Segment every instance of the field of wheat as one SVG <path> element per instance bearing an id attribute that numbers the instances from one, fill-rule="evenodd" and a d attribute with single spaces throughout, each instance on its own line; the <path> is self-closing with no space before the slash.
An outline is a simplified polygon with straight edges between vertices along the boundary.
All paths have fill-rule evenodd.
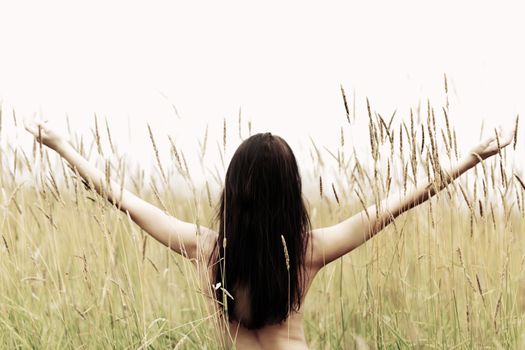
<path id="1" fill-rule="evenodd" d="M 32 148 L 21 148 L 6 131 L 6 125 L 20 126 L 16 113 L 3 110 L 0 121 L 0 348 L 11 349 L 216 349 L 219 345 L 218 334 L 191 264 L 152 239 L 126 216 L 84 184 L 53 151 L 35 142 Z M 386 348 L 495 349 L 525 349 L 525 179 L 510 159 L 525 146 L 518 131 L 512 145 L 470 171 L 429 201 L 404 214 L 366 244 L 325 268 L 316 279 L 304 304 L 306 337 L 312 349 L 382 349 Z M 460 157 L 448 99 L 440 106 L 424 102 L 406 115 L 380 115 L 366 99 L 366 113 L 357 116 L 342 89 L 346 115 L 333 133 L 340 141 L 337 149 L 327 149 L 313 140 L 307 154 L 311 168 L 299 164 L 305 184 L 313 184 L 305 194 L 314 227 L 333 224 L 394 193 L 405 193 L 420 181 L 439 181 L 441 170 Z M 147 177 L 140 169 L 131 169 L 121 157 L 101 117 L 94 120 L 92 139 L 71 138 L 78 151 L 128 189 L 179 218 L 208 225 L 214 217 L 224 170 L 204 167 L 213 149 L 227 166 L 226 148 L 235 150 L 237 128 L 247 134 L 253 131 L 244 120 L 223 122 L 215 132 L 221 141 L 216 150 L 208 141 L 208 129 L 200 139 L 201 169 L 188 167 L 186 152 L 170 137 L 171 150 L 159 150 L 155 142 L 157 130 L 147 129 L 154 168 Z M 348 131 L 360 123 L 369 131 L 367 153 L 356 151 Z M 158 152 L 170 153 L 172 162 L 161 162 Z M 204 181 L 192 182 L 192 173 L 203 173 Z M 183 197 L 174 187 L 185 187 Z"/>

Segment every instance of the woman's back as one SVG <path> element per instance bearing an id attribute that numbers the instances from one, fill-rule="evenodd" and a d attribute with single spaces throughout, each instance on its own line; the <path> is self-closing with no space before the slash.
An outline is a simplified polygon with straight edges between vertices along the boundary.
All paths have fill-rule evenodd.
<path id="1" fill-rule="evenodd" d="M 224 338 L 227 348 L 234 348 L 239 350 L 246 349 L 273 349 L 277 350 L 282 349 L 308 349 L 307 343 L 302 322 L 303 318 L 302 308 L 297 311 L 292 311 L 288 317 L 280 323 L 269 324 L 260 328 L 254 329 L 243 326 L 242 319 L 250 319 L 250 297 L 246 289 L 242 289 L 238 288 L 231 291 L 231 293 L 236 302 L 235 316 L 242 321 L 232 320 L 229 321 Z M 305 264 L 303 297 L 300 302 L 302 306 L 309 289 L 316 275 L 319 270 L 320 264 L 312 260 L 320 254 L 308 254 Z M 214 231 L 208 231 L 209 235 L 208 234 L 205 252 L 203 252 L 203 257 L 213 253 L 213 247 L 216 245 L 217 235 Z M 203 283 L 213 284 L 213 275 L 210 275 L 210 268 L 202 270 Z M 318 247 L 311 246 L 307 247 L 309 251 L 318 250 Z M 318 239 L 310 239 L 309 243 L 313 245 Z M 317 232 L 309 234 L 312 236 L 319 233 Z"/>
<path id="2" fill-rule="evenodd" d="M 240 350 L 245 349 L 302 349 L 308 349 L 302 323 L 303 318 L 301 313 L 294 313 L 289 316 L 287 320 L 280 324 L 269 325 L 257 330 L 251 330 L 242 326 L 236 321 L 232 321 L 229 328 L 230 334 L 235 342 L 235 348 Z"/>
<path id="3" fill-rule="evenodd" d="M 291 313 L 299 311 L 307 283 L 309 246 L 310 230 L 310 222 L 302 194 L 302 183 L 295 157 L 290 147 L 282 138 L 267 133 L 254 135 L 241 144 L 232 157 L 225 176 L 224 188 L 219 201 L 218 216 L 218 230 L 214 245 L 209 255 L 209 264 L 212 268 L 212 284 L 217 287 L 215 291 L 215 298 L 229 320 L 239 321 L 244 327 L 254 330 L 273 324 L 282 323 Z"/>

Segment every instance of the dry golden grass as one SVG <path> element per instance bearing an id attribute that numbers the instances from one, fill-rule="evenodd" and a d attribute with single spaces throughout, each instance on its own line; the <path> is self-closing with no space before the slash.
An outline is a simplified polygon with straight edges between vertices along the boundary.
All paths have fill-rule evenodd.
<path id="1" fill-rule="evenodd" d="M 191 264 L 154 241 L 116 208 L 86 188 L 75 173 L 71 171 L 50 151 L 34 143 L 32 154 L 3 142 L 0 153 L 0 348 L 137 348 L 214 349 L 220 346 L 216 316 L 211 311 Z M 309 345 L 317 349 L 386 348 L 492 348 L 517 349 L 525 347 L 525 185 L 522 177 L 506 160 L 506 150 L 482 164 L 428 202 L 401 216 L 374 239 L 326 268 L 315 280 L 305 304 L 305 328 Z M 439 184 L 447 165 L 459 156 L 447 95 L 446 105 L 435 113 L 429 101 L 425 112 L 418 109 L 406 125 L 401 116 L 384 119 L 367 100 L 370 154 L 352 152 L 352 140 L 345 135 L 361 117 L 355 115 L 355 98 L 350 102 L 341 86 L 346 116 L 339 133 L 340 143 L 338 152 L 328 151 L 333 159 L 325 161 L 321 149 L 312 141 L 311 156 L 315 163 L 314 169 L 302 177 L 317 190 L 306 194 L 314 227 L 332 224 L 392 194 L 407 192 L 420 180 L 433 179 Z M 107 139 L 111 150 L 103 150 L 96 116 L 95 129 L 90 149 L 95 145 L 98 155 L 106 155 L 103 165 L 107 178 L 117 179 L 122 186 L 127 178 L 129 189 L 181 219 L 208 224 L 215 212 L 220 172 L 209 170 L 203 188 L 195 185 L 183 152 L 170 137 L 171 164 L 162 163 L 152 129 L 147 126 L 157 170 L 148 180 L 141 171 L 132 172 L 119 157 L 106 120 Z M 188 184 L 190 197 L 181 198 L 170 186 L 174 176 Z M 222 164 L 226 165 L 227 123 L 225 118 L 222 125 L 222 144 L 217 144 Z M 207 154 L 208 133 L 206 129 L 198 151 L 202 163 Z M 86 139 L 76 139 L 76 148 L 86 156 Z M 238 133 L 242 139 L 242 120 L 239 110 Z M 333 169 L 339 179 L 332 181 L 328 175 Z M 331 184 L 333 196 L 327 192 L 323 182 Z M 236 143 L 228 134 L 228 149 Z M 426 121 L 422 124 L 420 115 L 426 112 Z M 2 135 L 2 116 L 0 112 L 0 139 Z M 251 122 L 247 122 L 249 134 L 253 131 Z M 522 146 L 515 137 L 514 148 Z"/>

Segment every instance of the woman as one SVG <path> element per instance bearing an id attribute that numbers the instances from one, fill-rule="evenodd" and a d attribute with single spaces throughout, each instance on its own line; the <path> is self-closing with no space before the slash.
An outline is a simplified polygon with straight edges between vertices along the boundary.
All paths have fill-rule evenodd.
<path id="1" fill-rule="evenodd" d="M 88 162 L 45 121 L 33 121 L 24 125 L 38 140 L 58 153 L 87 181 L 93 184 L 96 190 L 129 215 L 141 228 L 163 244 L 195 262 L 202 276 L 207 276 L 207 284 L 213 286 L 217 304 L 229 326 L 228 338 L 231 346 L 240 349 L 307 349 L 302 323 L 301 306 L 311 284 L 320 269 L 364 243 L 404 212 L 427 200 L 463 173 L 481 161 L 497 153 L 512 141 L 514 132 L 503 135 L 501 130 L 472 149 L 470 153 L 442 175 L 441 184 L 428 182 L 402 197 L 388 197 L 381 202 L 379 208 L 372 206 L 333 226 L 312 230 L 302 197 L 301 180 L 293 152 L 283 139 L 268 133 L 255 135 L 244 141 L 237 149 L 228 168 L 218 214 L 219 226 L 218 232 L 179 220 L 138 197 L 111 181 L 107 190 L 105 175 Z"/>

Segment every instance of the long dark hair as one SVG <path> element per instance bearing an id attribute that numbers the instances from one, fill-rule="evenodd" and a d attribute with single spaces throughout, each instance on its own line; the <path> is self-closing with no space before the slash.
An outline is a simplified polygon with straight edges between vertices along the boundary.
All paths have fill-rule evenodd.
<path id="1" fill-rule="evenodd" d="M 300 308 L 305 286 L 305 258 L 310 232 L 310 222 L 302 195 L 302 184 L 295 156 L 287 143 L 280 137 L 267 133 L 254 135 L 244 141 L 237 149 L 228 167 L 217 217 L 220 224 L 216 250 L 211 256 L 216 292 L 215 296 L 229 320 L 237 320 L 245 327 L 254 329 L 284 321 L 292 311 L 296 311 Z"/>

